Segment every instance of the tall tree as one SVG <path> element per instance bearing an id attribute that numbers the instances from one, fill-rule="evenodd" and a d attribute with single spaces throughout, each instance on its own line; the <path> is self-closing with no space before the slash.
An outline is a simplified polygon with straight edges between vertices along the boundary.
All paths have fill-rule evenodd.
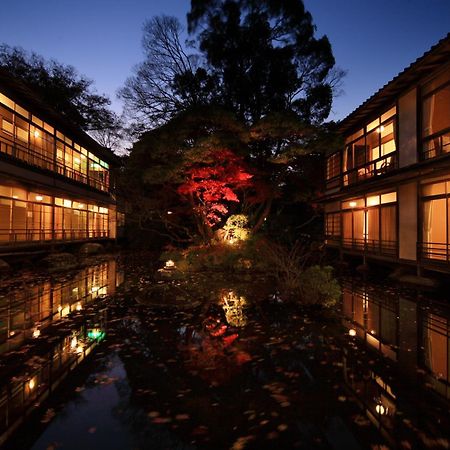
<path id="1" fill-rule="evenodd" d="M 258 186 L 254 184 L 253 179 L 258 179 L 258 174 L 246 166 L 244 159 L 250 137 L 248 128 L 232 114 L 215 107 L 198 107 L 181 113 L 165 125 L 146 133 L 142 137 L 133 147 L 123 174 L 124 182 L 120 183 L 125 195 L 131 199 L 140 198 L 129 207 L 134 212 L 128 217 L 141 228 L 172 236 L 174 240 L 192 240 L 199 235 L 205 242 L 212 236 L 214 229 L 224 221 L 228 212 L 245 209 L 249 213 L 258 213 L 258 205 L 263 199 L 255 194 L 255 189 L 259 191 Z M 257 221 L 256 216 L 251 216 L 252 224 Z"/>
<path id="2" fill-rule="evenodd" d="M 133 122 L 135 132 L 142 132 L 163 124 L 184 110 L 188 108 L 211 103 L 216 93 L 213 79 L 200 64 L 198 55 L 188 53 L 181 40 L 184 30 L 177 18 L 165 16 L 157 16 L 145 22 L 143 32 L 142 44 L 145 60 L 134 67 L 132 76 L 127 79 L 124 86 L 119 92 L 120 97 L 124 100 L 127 114 Z"/>
<path id="3" fill-rule="evenodd" d="M 320 123 L 328 116 L 331 107 L 333 88 L 340 75 L 334 68 L 335 62 L 329 41 L 326 36 L 315 38 L 315 28 L 310 13 L 306 11 L 301 0 L 191 0 L 191 8 L 188 18 L 189 31 L 197 38 L 199 47 L 205 57 L 213 75 L 220 81 L 221 97 L 225 105 L 253 124 L 271 112 L 288 110 L 297 113 L 304 122 L 313 123 Z"/>
<path id="4" fill-rule="evenodd" d="M 73 66 L 62 64 L 54 60 L 47 61 L 41 56 L 34 53 L 28 53 L 22 49 L 2 44 L 0 48 L 0 67 L 6 70 L 14 77 L 22 81 L 55 110 L 71 122 L 77 125 L 87 132 L 96 132 L 101 133 L 107 130 L 117 130 L 119 126 L 119 118 L 109 109 L 110 101 L 106 96 L 96 93 L 93 88 L 93 82 L 85 77 L 79 74 Z"/>

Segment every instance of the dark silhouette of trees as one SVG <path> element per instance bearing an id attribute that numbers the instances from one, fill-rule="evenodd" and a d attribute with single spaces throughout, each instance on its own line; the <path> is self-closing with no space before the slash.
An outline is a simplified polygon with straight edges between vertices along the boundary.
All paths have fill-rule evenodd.
<path id="1" fill-rule="evenodd" d="M 188 20 L 190 54 L 181 42 L 183 30 L 176 18 L 157 17 L 146 23 L 143 42 L 146 60 L 135 68 L 135 72 L 120 92 L 140 131 L 161 126 L 143 135 L 132 150 L 128 167 L 139 180 L 141 192 L 148 197 L 155 188 L 159 194 L 152 205 L 155 209 L 152 216 L 160 214 L 165 231 L 177 220 L 177 225 L 185 227 L 183 233 L 192 239 L 198 215 L 192 221 L 179 219 L 193 211 L 186 202 L 177 209 L 176 202 L 180 203 L 179 187 L 189 182 L 193 167 L 204 162 L 202 158 L 227 150 L 230 160 L 236 156 L 243 159 L 252 176 L 251 183 L 238 191 L 239 204 L 231 207 L 232 213 L 245 213 L 254 232 L 269 222 L 269 214 L 275 210 L 278 218 L 286 209 L 293 213 L 292 205 L 308 202 L 320 191 L 323 169 L 323 150 L 333 143 L 333 124 L 323 125 L 331 109 L 332 99 L 343 73 L 336 68 L 330 42 L 326 36 L 316 37 L 313 21 L 300 0 L 192 0 Z M 200 220 L 203 225 L 196 227 L 203 239 L 208 234 L 200 230 L 212 225 Z M 159 207 L 180 213 L 168 216 L 157 212 Z M 155 223 L 148 214 L 144 223 Z"/>
<path id="2" fill-rule="evenodd" d="M 306 11 L 301 0 L 192 0 L 188 21 L 189 31 L 196 36 L 199 47 L 211 72 L 219 81 L 220 92 L 224 105 L 252 124 L 274 111 L 293 111 L 306 123 L 320 123 L 328 116 L 331 106 L 333 89 L 342 74 L 334 68 L 335 62 L 329 40 L 326 36 L 315 38 L 315 28 L 310 13 Z"/>
<path id="3" fill-rule="evenodd" d="M 132 121 L 135 133 L 143 132 L 165 123 L 183 110 L 200 105 L 210 104 L 215 96 L 215 84 L 212 78 L 200 64 L 198 55 L 188 54 L 181 40 L 183 29 L 177 18 L 165 16 L 157 16 L 145 22 L 142 43 L 145 60 L 134 67 L 132 76 L 127 79 L 124 86 L 119 92 L 120 97 L 124 100 L 127 114 Z"/>
<path id="4" fill-rule="evenodd" d="M 62 64 L 54 60 L 46 61 L 43 57 L 33 53 L 27 53 L 23 49 L 2 44 L 0 48 L 0 67 L 6 70 L 14 77 L 25 83 L 39 97 L 44 99 L 46 103 L 70 122 L 78 126 L 84 130 L 97 136 L 103 136 L 117 134 L 120 129 L 120 120 L 116 114 L 109 109 L 110 101 L 106 96 L 96 93 L 93 89 L 93 82 L 85 77 L 79 74 L 73 66 Z"/>

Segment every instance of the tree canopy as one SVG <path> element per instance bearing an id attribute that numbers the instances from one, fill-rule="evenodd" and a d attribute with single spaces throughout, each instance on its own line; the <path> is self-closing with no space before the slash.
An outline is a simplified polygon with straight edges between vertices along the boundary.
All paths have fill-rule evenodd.
<path id="1" fill-rule="evenodd" d="M 240 116 L 253 123 L 271 112 L 289 110 L 297 113 L 304 122 L 320 123 L 328 116 L 331 107 L 333 88 L 340 75 L 334 68 L 335 62 L 329 40 L 326 36 L 315 38 L 315 28 L 310 13 L 306 11 L 301 0 L 192 0 L 188 20 L 189 30 L 197 39 L 200 51 L 204 57 L 211 72 L 219 81 L 220 94 L 225 106 L 237 112 Z"/>
<path id="2" fill-rule="evenodd" d="M 6 70 L 14 77 L 22 81 L 27 85 L 50 106 L 69 121 L 87 132 L 93 132 L 95 137 L 101 140 L 106 138 L 104 145 L 120 127 L 120 121 L 116 114 L 109 109 L 110 101 L 106 96 L 96 93 L 93 88 L 93 82 L 87 78 L 79 74 L 73 66 L 63 64 L 53 60 L 48 61 L 35 53 L 28 53 L 22 49 L 2 44 L 0 48 L 0 66 Z"/>
<path id="3" fill-rule="evenodd" d="M 145 60 L 137 66 L 122 91 L 122 96 L 141 130 L 154 129 L 143 134 L 132 150 L 127 170 L 134 170 L 148 198 L 150 185 L 159 193 L 166 192 L 155 199 L 153 219 L 164 198 L 164 208 L 174 211 L 176 202 L 180 205 L 178 218 L 159 213 L 165 226 L 191 212 L 203 239 L 226 220 L 225 214 L 245 214 L 254 231 L 262 227 L 273 210 L 280 215 L 284 209 L 311 199 L 320 189 L 323 166 L 323 149 L 334 144 L 333 124 L 323 124 L 331 109 L 333 94 L 343 73 L 335 68 L 335 62 L 328 37 L 315 37 L 315 27 L 301 0 L 192 0 L 188 17 L 189 51 L 180 43 L 183 30 L 176 18 L 158 17 L 147 22 L 144 29 Z M 239 169 L 231 172 L 249 175 L 241 184 L 234 182 L 227 161 L 239 161 Z"/>

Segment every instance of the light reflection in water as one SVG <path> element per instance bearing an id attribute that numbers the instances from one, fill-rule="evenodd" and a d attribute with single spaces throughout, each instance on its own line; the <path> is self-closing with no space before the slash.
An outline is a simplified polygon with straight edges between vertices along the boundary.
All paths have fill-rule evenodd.
<path id="1" fill-rule="evenodd" d="M 344 350 L 344 378 L 347 385 L 361 403 L 368 417 L 391 442 L 395 441 L 396 417 L 399 400 L 402 396 L 403 383 L 409 383 L 427 392 L 430 388 L 440 395 L 442 400 L 450 401 L 450 308 L 434 304 L 428 305 L 418 302 L 416 298 L 407 298 L 399 292 L 387 293 L 370 285 L 346 283 L 343 288 L 342 321 L 350 336 L 356 336 L 356 341 L 348 339 L 348 346 Z M 366 362 L 361 365 L 361 352 L 366 354 Z M 391 379 L 398 379 L 402 382 L 392 385 Z"/>
<path id="2" fill-rule="evenodd" d="M 74 311 L 82 311 L 84 307 L 99 298 L 114 293 L 116 285 L 121 283 L 123 274 L 117 273 L 116 260 L 111 260 L 94 266 L 86 267 L 71 278 L 62 280 L 54 279 L 46 279 L 34 284 L 28 284 L 25 289 L 23 288 L 0 292 L 0 354 L 18 347 L 27 339 L 40 337 L 42 332 L 50 323 L 63 318 Z"/>
<path id="3" fill-rule="evenodd" d="M 0 350 L 3 366 L 7 368 L 10 359 L 13 363 L 20 353 L 24 355 L 18 362 L 11 365 L 14 369 L 3 377 L 6 381 L 0 388 L 0 446 L 5 441 L 8 431 L 20 423 L 25 417 L 24 412 L 36 406 L 48 393 L 52 391 L 66 375 L 80 363 L 105 336 L 106 332 L 107 309 L 95 302 L 107 294 L 114 294 L 116 287 L 123 282 L 123 274 L 117 270 L 116 260 L 110 260 L 103 263 L 85 268 L 71 278 L 60 281 L 47 279 L 26 289 L 18 289 L 7 292 L 0 299 Z M 47 339 L 47 328 L 67 315 L 67 319 L 72 325 L 70 331 L 66 328 L 51 334 L 51 339 Z M 14 352 L 8 351 L 19 347 L 31 337 L 35 346 L 26 346 L 24 351 Z M 78 319 L 71 322 L 72 318 L 69 314 L 76 311 Z"/>
<path id="4" fill-rule="evenodd" d="M 234 291 L 230 290 L 228 291 L 223 291 L 221 295 L 221 301 L 222 307 L 225 313 L 226 320 L 229 325 L 236 327 L 244 327 L 247 323 L 247 317 L 245 313 L 245 309 L 247 306 L 247 300 L 242 296 L 238 296 Z"/>

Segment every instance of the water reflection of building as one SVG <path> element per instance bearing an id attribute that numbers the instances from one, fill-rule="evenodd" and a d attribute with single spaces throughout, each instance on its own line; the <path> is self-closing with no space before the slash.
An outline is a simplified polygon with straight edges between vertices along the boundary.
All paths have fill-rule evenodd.
<path id="1" fill-rule="evenodd" d="M 55 320 L 61 319 L 73 311 L 83 309 L 85 305 L 106 294 L 113 294 L 117 284 L 121 282 L 122 275 L 118 273 L 115 260 L 110 260 L 95 266 L 86 267 L 69 280 L 46 279 L 33 285 L 27 284 L 25 288 L 21 287 L 8 292 L 0 293 L 0 354 L 18 346 L 26 339 L 39 336 L 42 329 Z"/>
<path id="2" fill-rule="evenodd" d="M 450 400 L 450 327 L 449 316 L 441 311 L 430 312 L 429 310 L 422 310 L 421 325 L 421 347 L 423 350 L 421 361 L 427 369 L 426 376 L 427 382 L 432 389 L 444 397 Z"/>
<path id="3" fill-rule="evenodd" d="M 105 335 L 107 327 L 107 304 L 98 301 L 106 295 L 114 294 L 116 287 L 123 282 L 123 274 L 117 270 L 116 260 L 110 260 L 100 264 L 85 268 L 70 279 L 65 281 L 47 280 L 23 290 L 17 290 L 4 294 L 0 300 L 1 328 L 0 342 L 2 355 L 0 375 L 0 446 L 5 441 L 31 411 L 57 387 L 67 374 L 86 358 L 97 344 Z M 63 328 L 50 326 L 64 317 L 67 325 Z M 5 352 L 13 348 L 18 352 Z M 37 328 L 40 333 L 33 333 Z M 24 352 L 20 351 L 23 343 Z"/>
<path id="4" fill-rule="evenodd" d="M 450 354 L 449 327 L 450 309 L 427 305 L 412 298 L 408 298 L 398 293 L 391 293 L 360 283 L 344 285 L 342 306 L 343 322 L 349 336 L 344 349 L 344 378 L 347 386 L 361 404 L 367 416 L 388 440 L 395 441 L 399 419 L 396 415 L 398 409 L 406 408 L 405 403 L 425 398 L 431 393 L 433 399 L 438 393 L 440 400 L 450 400 L 449 377 Z M 432 417 L 432 408 L 427 404 L 427 410 L 420 412 L 422 425 L 431 424 L 435 421 Z M 416 399 L 407 398 L 404 394 L 406 389 L 418 390 L 424 394 Z M 408 405 L 418 414 L 417 405 Z"/>

